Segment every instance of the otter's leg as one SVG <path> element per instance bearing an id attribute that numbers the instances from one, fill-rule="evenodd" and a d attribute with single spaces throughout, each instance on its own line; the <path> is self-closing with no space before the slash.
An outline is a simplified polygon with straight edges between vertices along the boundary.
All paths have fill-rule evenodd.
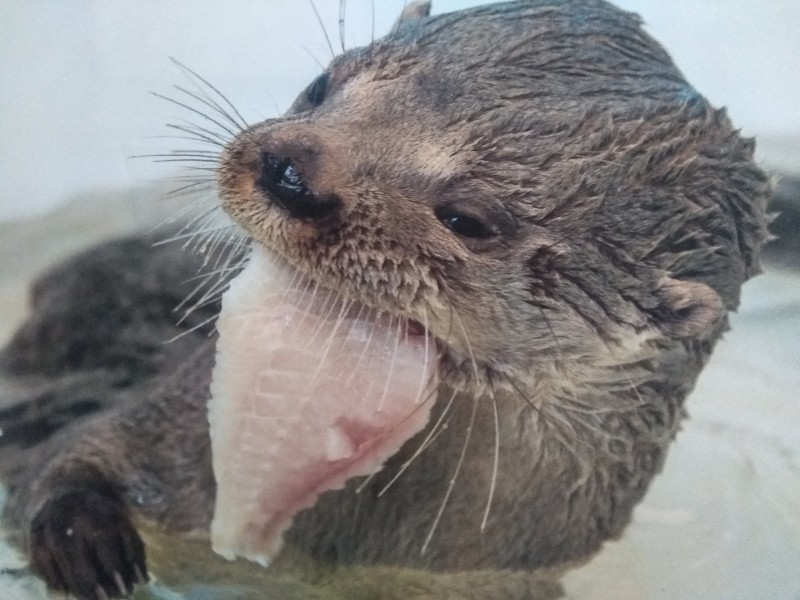
<path id="1" fill-rule="evenodd" d="M 214 485 L 206 416 L 207 392 L 213 358 L 213 340 L 207 342 L 157 391 L 135 403 L 120 406 L 74 427 L 65 429 L 51 439 L 10 490 L 9 511 L 19 525 L 30 556 L 32 569 L 44 579 L 51 588 L 69 592 L 82 599 L 125 596 L 132 591 L 134 584 L 148 578 L 143 545 L 133 523 L 137 518 L 153 523 L 160 529 L 175 532 L 207 530 L 213 509 Z"/>
<path id="2" fill-rule="evenodd" d="M 146 576 L 143 547 L 131 519 L 135 517 L 148 518 L 169 529 L 182 530 L 207 527 L 213 493 L 205 413 L 205 402 L 213 348 L 211 318 L 219 311 L 216 304 L 201 307 L 180 325 L 174 309 L 193 289 L 204 266 L 195 258 L 171 247 L 153 246 L 154 236 L 140 236 L 103 244 L 67 260 L 39 278 L 33 288 L 31 315 L 0 355 L 0 472 L 10 492 L 5 518 L 29 549 L 32 567 L 53 588 L 71 592 L 84 599 L 120 595 Z M 197 493 L 182 504 L 181 487 Z M 182 334 L 178 342 L 166 344 L 166 340 Z"/>

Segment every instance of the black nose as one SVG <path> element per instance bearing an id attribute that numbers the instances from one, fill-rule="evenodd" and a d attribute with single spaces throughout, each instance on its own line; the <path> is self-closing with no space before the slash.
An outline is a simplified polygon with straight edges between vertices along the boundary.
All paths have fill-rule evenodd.
<path id="1" fill-rule="evenodd" d="M 321 197 L 311 192 L 305 184 L 302 177 L 290 159 L 263 152 L 262 157 L 261 173 L 256 183 L 262 190 L 293 218 L 318 221 L 332 215 L 339 209 L 340 201 L 333 196 Z"/>

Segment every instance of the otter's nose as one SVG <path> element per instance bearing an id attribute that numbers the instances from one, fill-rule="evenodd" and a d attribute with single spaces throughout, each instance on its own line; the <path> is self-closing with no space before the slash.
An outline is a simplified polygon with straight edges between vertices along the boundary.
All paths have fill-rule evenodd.
<path id="1" fill-rule="evenodd" d="M 256 183 L 275 203 L 287 212 L 290 217 L 304 220 L 319 221 L 331 216 L 339 210 L 341 203 L 335 196 L 320 197 L 308 188 L 292 160 L 267 152 L 262 152 L 261 170 Z"/>

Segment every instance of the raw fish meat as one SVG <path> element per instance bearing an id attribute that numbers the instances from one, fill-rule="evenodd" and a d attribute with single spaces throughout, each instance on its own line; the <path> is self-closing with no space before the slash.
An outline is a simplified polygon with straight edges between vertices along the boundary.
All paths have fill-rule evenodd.
<path id="1" fill-rule="evenodd" d="M 217 493 L 211 535 L 213 549 L 230 560 L 239 555 L 266 565 L 280 548 L 282 535 L 298 512 L 313 505 L 322 492 L 342 488 L 348 479 L 378 472 L 385 461 L 428 422 L 436 384 L 436 348 L 433 338 L 402 318 L 381 314 L 324 289 L 257 247 L 224 296 L 218 324 L 219 337 L 209 405 L 209 420 Z"/>

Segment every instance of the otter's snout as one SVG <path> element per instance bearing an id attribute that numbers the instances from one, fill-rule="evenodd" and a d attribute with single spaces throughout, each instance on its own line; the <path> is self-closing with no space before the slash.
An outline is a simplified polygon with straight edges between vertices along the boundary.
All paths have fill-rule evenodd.
<path id="1" fill-rule="evenodd" d="M 268 152 L 262 152 L 261 157 L 261 166 L 256 183 L 259 188 L 292 218 L 315 221 L 320 221 L 334 215 L 341 206 L 341 201 L 334 196 L 326 196 L 322 197 L 312 192 L 308 187 L 294 162 L 290 159 Z"/>

